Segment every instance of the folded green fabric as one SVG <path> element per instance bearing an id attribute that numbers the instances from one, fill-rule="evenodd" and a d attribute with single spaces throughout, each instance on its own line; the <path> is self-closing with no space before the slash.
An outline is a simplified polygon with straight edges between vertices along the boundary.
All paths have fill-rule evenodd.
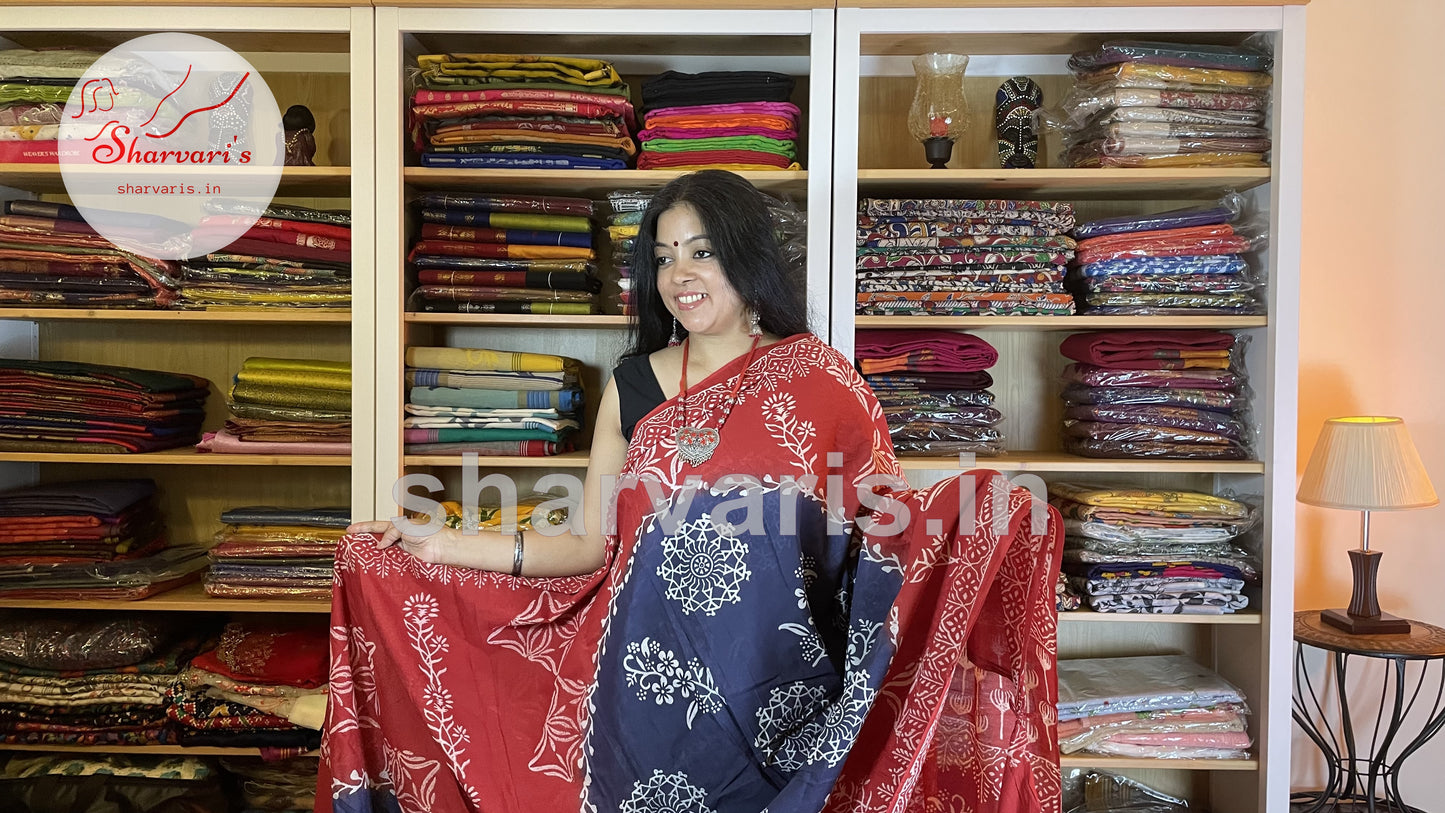
<path id="1" fill-rule="evenodd" d="M 644 150 L 665 153 L 674 153 L 709 150 L 744 150 L 766 152 L 780 155 L 790 158 L 796 157 L 796 145 L 794 141 L 775 139 L 764 136 L 750 135 L 688 139 L 657 138 L 644 142 Z"/>

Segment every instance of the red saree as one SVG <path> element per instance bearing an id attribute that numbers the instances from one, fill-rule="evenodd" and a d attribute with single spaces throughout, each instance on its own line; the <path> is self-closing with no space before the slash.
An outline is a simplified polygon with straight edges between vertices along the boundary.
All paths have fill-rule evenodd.
<path id="1" fill-rule="evenodd" d="M 808 334 L 763 349 L 744 372 L 736 359 L 691 391 L 686 418 L 694 425 L 718 427 L 723 402 L 741 371 L 740 395 L 712 459 L 694 468 L 680 460 L 674 434 L 682 416 L 674 398 L 639 421 L 629 448 L 621 489 L 604 565 L 593 574 L 557 579 L 528 579 L 421 563 L 394 548 L 378 553 L 368 537 L 344 539 L 338 551 L 332 625 L 332 675 L 317 811 L 555 812 L 802 813 L 821 811 L 1058 811 L 1059 801 L 1053 589 L 1061 548 L 1058 514 L 989 472 L 972 472 L 917 492 L 882 484 L 900 474 L 879 405 L 846 359 Z"/>

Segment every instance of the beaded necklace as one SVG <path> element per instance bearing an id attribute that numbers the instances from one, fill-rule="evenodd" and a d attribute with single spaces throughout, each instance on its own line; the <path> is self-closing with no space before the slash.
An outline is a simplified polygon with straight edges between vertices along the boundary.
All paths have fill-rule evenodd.
<path id="1" fill-rule="evenodd" d="M 731 392 L 724 398 L 722 415 L 716 428 L 688 424 L 687 419 L 688 384 L 687 377 L 690 338 L 683 343 L 682 372 L 679 385 L 680 419 L 682 424 L 675 430 L 679 455 L 685 462 L 696 467 L 710 459 L 720 441 L 720 431 L 737 400 L 744 376 L 752 361 L 761 336 L 755 336 Z"/>

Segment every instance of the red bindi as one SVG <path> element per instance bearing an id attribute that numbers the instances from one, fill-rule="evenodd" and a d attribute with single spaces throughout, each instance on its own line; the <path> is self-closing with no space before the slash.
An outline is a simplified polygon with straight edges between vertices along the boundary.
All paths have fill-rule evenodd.
<path id="1" fill-rule="evenodd" d="M 674 247 L 678 247 L 680 245 L 678 241 L 674 241 L 673 243 Z"/>

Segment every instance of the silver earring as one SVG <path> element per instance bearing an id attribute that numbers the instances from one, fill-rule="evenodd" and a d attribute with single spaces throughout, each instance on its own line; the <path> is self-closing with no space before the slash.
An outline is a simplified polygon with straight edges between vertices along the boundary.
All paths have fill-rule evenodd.
<path id="1" fill-rule="evenodd" d="M 675 317 L 673 320 L 673 330 L 668 345 L 671 346 L 677 346 L 681 344 L 680 327 L 679 321 Z"/>
<path id="2" fill-rule="evenodd" d="M 749 335 L 754 336 L 760 336 L 762 332 L 760 326 L 760 315 L 756 310 L 752 310 L 751 312 L 749 324 Z"/>

